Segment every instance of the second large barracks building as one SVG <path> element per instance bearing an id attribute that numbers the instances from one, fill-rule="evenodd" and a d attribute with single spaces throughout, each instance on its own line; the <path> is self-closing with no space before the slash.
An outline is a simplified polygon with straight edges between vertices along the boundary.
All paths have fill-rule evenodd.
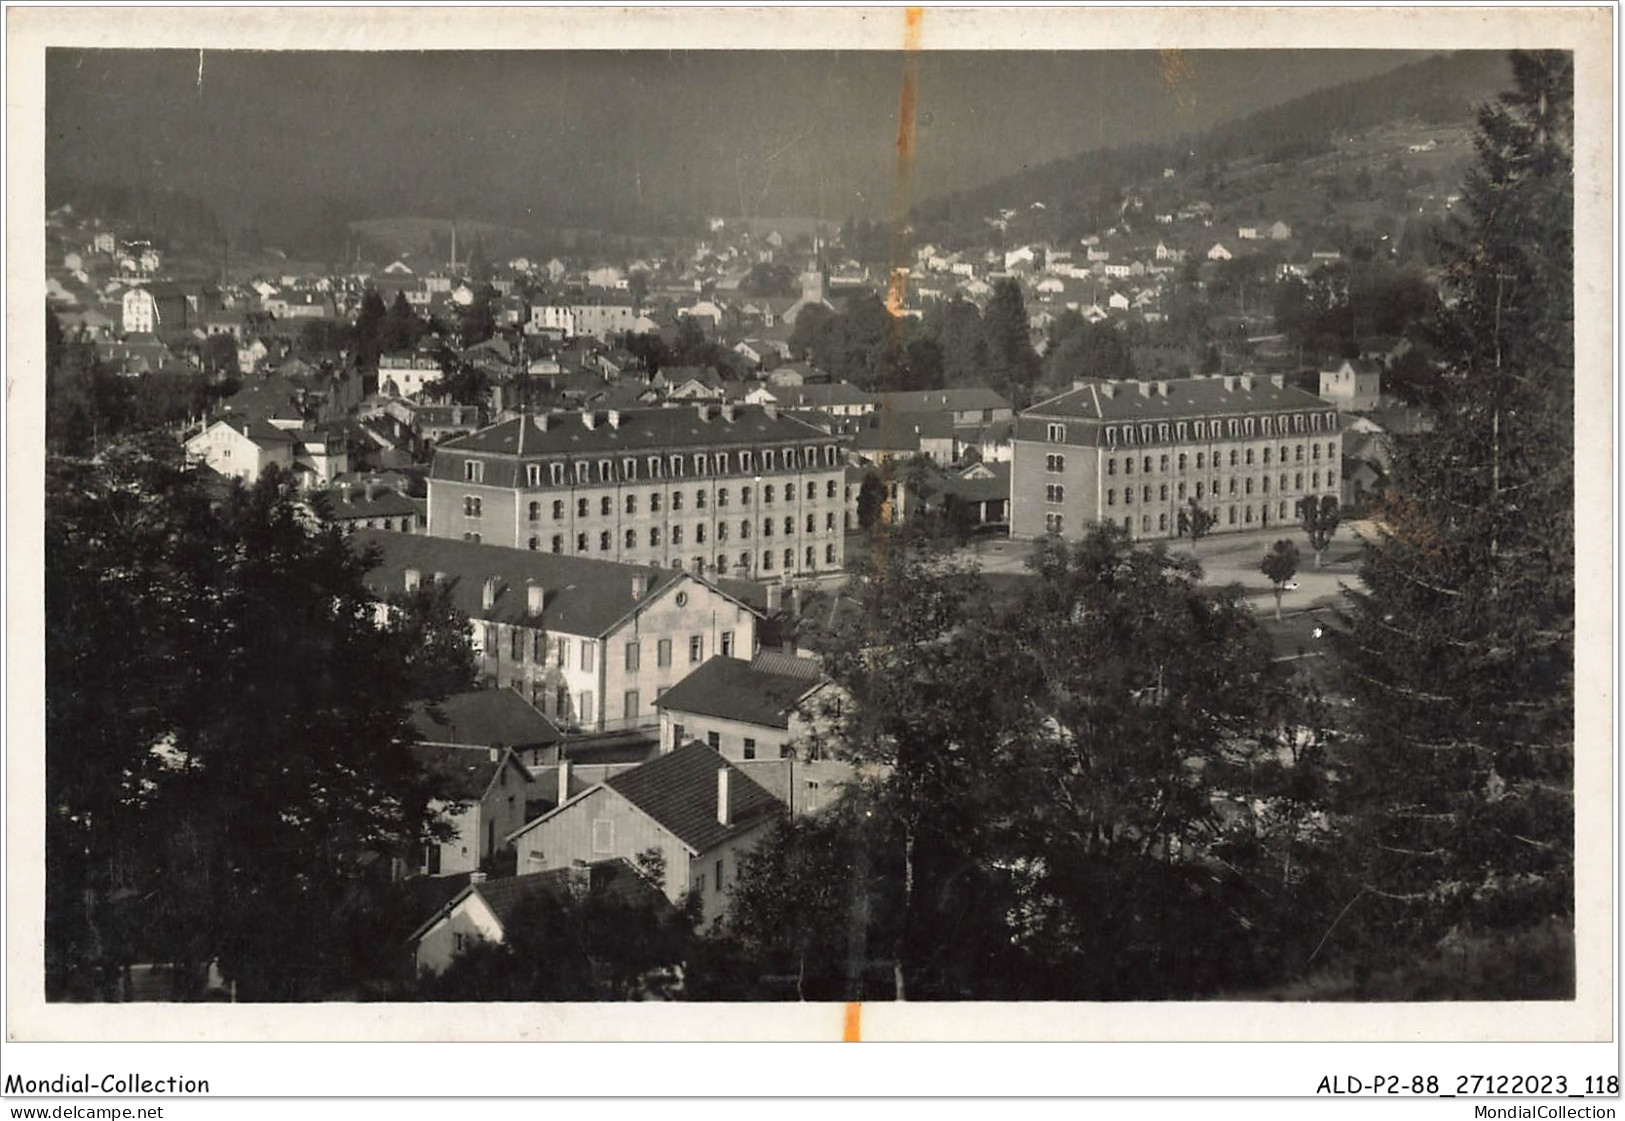
<path id="1" fill-rule="evenodd" d="M 1173 538 L 1179 534 L 1179 514 L 1192 500 L 1216 517 L 1211 532 L 1220 533 L 1295 524 L 1300 500 L 1340 494 L 1341 436 L 1337 409 L 1306 391 L 1284 385 L 1284 379 L 1243 374 L 1160 381 L 1081 379 L 1071 391 L 1032 406 L 1016 419 L 1012 467 L 1012 537 L 1031 539 L 1047 532 L 1076 538 L 1095 522 L 1119 523 L 1137 539 Z"/>

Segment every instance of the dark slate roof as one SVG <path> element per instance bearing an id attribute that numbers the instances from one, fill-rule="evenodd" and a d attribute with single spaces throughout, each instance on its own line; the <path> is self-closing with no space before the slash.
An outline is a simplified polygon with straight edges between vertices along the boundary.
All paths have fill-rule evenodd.
<path id="1" fill-rule="evenodd" d="M 717 447 L 768 447 L 811 441 L 828 442 L 825 433 L 782 413 L 771 417 L 760 407 L 736 406 L 734 421 L 726 420 L 715 405 L 707 419 L 701 420 L 695 407 L 631 409 L 619 412 L 614 426 L 605 411 L 595 411 L 595 427 L 587 429 L 583 413 L 561 413 L 515 418 L 441 444 L 435 458 L 435 478 L 462 478 L 461 460 L 471 453 L 501 457 L 511 462 L 552 460 L 572 456 L 612 456 L 669 450 L 696 450 Z M 513 480 L 496 480 L 489 465 L 486 472 L 486 485 L 514 485 Z"/>
<path id="2" fill-rule="evenodd" d="M 436 922 L 459 905 L 472 894 L 478 894 L 504 928 L 509 926 L 521 903 L 539 893 L 562 899 L 570 894 L 577 869 L 561 868 L 477 882 L 467 882 L 414 931 L 409 940 L 416 942 Z M 614 858 L 587 865 L 588 893 L 617 900 L 630 906 L 670 910 L 671 904 L 664 894 L 624 858 Z"/>
<path id="3" fill-rule="evenodd" d="M 589 637 L 604 635 L 640 604 L 632 598 L 633 578 L 640 575 L 645 583 L 644 604 L 678 584 L 694 580 L 681 571 L 655 566 L 641 566 L 411 534 L 359 529 L 350 538 L 357 549 L 376 545 L 382 554 L 380 564 L 368 572 L 365 583 L 379 597 L 405 591 L 405 570 L 416 569 L 426 585 L 437 572 L 446 574 L 454 607 L 468 618 L 535 626 L 538 620 L 528 612 L 528 583 L 538 583 L 545 591 L 540 624 L 546 631 Z M 484 581 L 495 576 L 501 584 L 490 610 L 483 606 Z"/>
<path id="4" fill-rule="evenodd" d="M 1012 405 L 992 389 L 977 387 L 968 388 L 886 393 L 878 394 L 875 399 L 878 408 L 899 413 L 1009 409 Z"/>
<path id="5" fill-rule="evenodd" d="M 778 812 L 782 805 L 775 797 L 704 743 L 696 741 L 632 770 L 608 778 L 605 784 L 628 800 L 699 854 L 757 825 L 765 816 Z M 730 770 L 729 801 L 730 826 L 717 822 L 717 771 Z"/>
<path id="6" fill-rule="evenodd" d="M 512 757 L 503 752 L 497 752 L 498 758 L 493 760 L 489 749 L 482 747 L 466 747 L 414 742 L 408 747 L 415 760 L 435 779 L 435 792 L 441 798 L 453 801 L 476 801 L 482 798 L 505 760 Z M 524 773 L 528 782 L 528 774 L 520 766 L 515 773 Z"/>
<path id="7" fill-rule="evenodd" d="M 1024 412 L 1022 417 L 1091 419 L 1109 421 L 1150 421 L 1265 412 L 1305 410 L 1324 413 L 1329 407 L 1317 397 L 1290 385 L 1277 386 L 1267 377 L 1252 377 L 1250 389 L 1244 387 L 1241 376 L 1216 376 L 1141 382 L 1130 380 L 1115 382 L 1103 379 L 1085 379 L 1083 386 L 1037 404 Z M 1167 396 L 1157 393 L 1158 385 L 1167 385 Z M 1140 391 L 1146 384 L 1152 388 L 1148 394 Z"/>
<path id="8" fill-rule="evenodd" d="M 574 869 L 562 868 L 490 880 L 469 885 L 470 892 L 478 894 L 505 929 L 522 902 L 541 892 L 560 899 L 570 893 Z M 615 858 L 588 865 L 589 894 L 611 898 L 631 906 L 668 909 L 672 906 L 663 893 L 625 859 Z"/>
<path id="9" fill-rule="evenodd" d="M 664 693 L 655 703 L 658 709 L 729 719 L 766 727 L 788 728 L 790 714 L 802 697 L 817 687 L 818 681 L 805 676 L 781 674 L 729 657 L 720 655 L 711 658 Z"/>
<path id="10" fill-rule="evenodd" d="M 520 749 L 550 745 L 563 738 L 554 723 L 511 689 L 484 689 L 456 694 L 436 703 L 420 702 L 414 705 L 410 719 L 414 728 L 427 742 L 479 746 L 502 746 Z"/>
<path id="11" fill-rule="evenodd" d="M 348 521 L 365 518 L 394 517 L 417 514 L 421 516 L 424 506 L 421 500 L 415 500 L 391 488 L 380 488 L 376 490 L 372 498 L 368 498 L 364 489 L 353 489 L 347 493 L 341 488 L 334 488 L 328 492 L 332 515 L 335 521 Z"/>
<path id="12" fill-rule="evenodd" d="M 775 650 L 765 650 L 757 653 L 750 664 L 753 669 L 784 676 L 816 680 L 823 680 L 822 661 L 815 657 L 803 657 Z"/>
<path id="13" fill-rule="evenodd" d="M 1009 463 L 987 464 L 993 472 L 993 478 L 971 478 L 955 475 L 930 480 L 921 489 L 926 495 L 951 494 L 963 500 L 977 502 L 1008 500 L 1011 496 L 1011 473 Z"/>
<path id="14" fill-rule="evenodd" d="M 819 409 L 839 406 L 868 404 L 876 401 L 874 396 L 846 382 L 838 382 L 829 384 L 805 384 L 800 386 L 786 387 L 779 393 L 775 394 L 789 406 L 796 408 Z"/>

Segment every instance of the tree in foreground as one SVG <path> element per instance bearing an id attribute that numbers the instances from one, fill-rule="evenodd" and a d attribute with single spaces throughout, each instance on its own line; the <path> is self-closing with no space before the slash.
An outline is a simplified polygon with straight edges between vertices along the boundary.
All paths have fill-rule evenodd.
<path id="1" fill-rule="evenodd" d="M 1259 930 L 1289 930 L 1295 901 L 1277 898 L 1279 845 L 1267 857 L 1250 828 L 1228 826 L 1214 807 L 1226 798 L 1246 802 L 1262 743 L 1277 747 L 1267 679 L 1268 648 L 1236 589 L 1204 589 L 1193 561 L 1134 547 L 1123 530 L 1102 526 L 1077 545 L 1046 539 L 1036 552 L 1034 577 L 1015 603 L 1001 610 L 979 574 L 959 568 L 923 538 L 883 533 L 851 591 L 861 605 L 817 642 L 841 688 L 840 702 L 817 714 L 830 730 L 816 749 L 858 763 L 863 779 L 847 789 L 839 829 L 823 821 L 789 828 L 750 865 L 734 894 L 730 923 L 760 976 L 795 978 L 805 996 L 881 999 L 1148 998 L 1214 992 L 1258 981 L 1273 961 Z"/>
<path id="2" fill-rule="evenodd" d="M 235 484 L 221 497 L 181 462 L 174 442 L 158 437 L 109 449 L 96 463 L 53 463 L 47 476 L 46 573 L 47 992 L 57 996 L 111 996 L 121 967 L 135 961 L 171 963 L 188 976 L 215 960 L 244 999 L 299 999 L 331 991 L 383 966 L 380 948 L 342 928 L 346 916 L 365 921 L 367 885 L 386 878 L 390 860 L 433 825 L 427 807 L 435 794 L 407 750 L 406 710 L 418 687 L 404 633 L 375 627 L 375 608 L 361 580 L 367 564 L 334 528 L 312 530 L 299 510 L 291 480 L 272 471 L 251 488 Z"/>
<path id="3" fill-rule="evenodd" d="M 1283 592 L 1286 584 L 1297 572 L 1299 560 L 1298 550 L 1292 542 L 1283 539 L 1277 541 L 1265 554 L 1260 565 L 1260 571 L 1271 580 L 1273 587 L 1277 622 L 1281 620 L 1281 606 Z"/>
<path id="4" fill-rule="evenodd" d="M 1395 440 L 1391 493 L 1380 514 L 1381 537 L 1365 547 L 1361 591 L 1349 595 L 1345 646 L 1356 734 L 1346 753 L 1350 859 L 1355 876 L 1345 919 L 1328 936 L 1328 954 L 1344 947 L 1381 963 L 1437 959 L 1449 944 L 1526 938 L 1539 947 L 1534 966 L 1494 978 L 1488 995 L 1560 997 L 1573 992 L 1572 938 L 1549 938 L 1542 930 L 1573 931 L 1574 630 L 1572 197 L 1573 59 L 1564 52 L 1515 53 L 1515 88 L 1479 112 L 1478 161 L 1465 186 L 1461 219 L 1446 247 L 1449 306 L 1435 324 L 1439 353 L 1446 359 L 1433 433 Z"/>

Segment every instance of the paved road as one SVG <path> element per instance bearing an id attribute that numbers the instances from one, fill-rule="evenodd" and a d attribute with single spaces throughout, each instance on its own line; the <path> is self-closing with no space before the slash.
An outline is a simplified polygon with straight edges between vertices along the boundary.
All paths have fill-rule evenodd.
<path id="1" fill-rule="evenodd" d="M 1273 586 L 1257 567 L 1265 552 L 1277 539 L 1288 539 L 1299 548 L 1301 559 L 1297 582 L 1300 588 L 1283 592 L 1282 609 L 1288 612 L 1337 600 L 1344 584 L 1357 584 L 1360 536 L 1371 531 L 1367 524 L 1355 522 L 1340 527 L 1317 569 L 1303 532 L 1295 527 L 1213 536 L 1200 542 L 1195 553 L 1209 584 L 1239 583 L 1259 611 L 1274 610 Z M 969 546 L 963 554 L 978 560 L 984 572 L 1026 572 L 1025 561 L 1031 546 L 1025 541 L 992 540 Z M 1175 552 L 1190 556 L 1190 545 L 1183 541 L 1170 543 Z"/>

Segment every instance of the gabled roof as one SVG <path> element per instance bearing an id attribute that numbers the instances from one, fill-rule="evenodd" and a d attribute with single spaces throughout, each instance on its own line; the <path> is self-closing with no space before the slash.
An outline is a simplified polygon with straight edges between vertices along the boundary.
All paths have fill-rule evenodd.
<path id="1" fill-rule="evenodd" d="M 819 687 L 820 678 L 776 672 L 726 656 L 713 657 L 669 689 L 655 703 L 658 709 L 729 719 L 760 726 L 787 729 L 790 715 L 802 698 Z"/>
<path id="2" fill-rule="evenodd" d="M 435 924 L 476 893 L 505 931 L 523 902 L 541 893 L 561 900 L 572 895 L 578 872 L 576 868 L 560 868 L 539 872 L 468 883 L 413 932 L 408 941 L 417 941 Z M 629 906 L 671 909 L 671 903 L 659 889 L 624 858 L 613 858 L 588 865 L 585 869 L 588 895 L 612 899 Z"/>
<path id="3" fill-rule="evenodd" d="M 621 795 L 697 853 L 706 852 L 722 842 L 756 827 L 765 818 L 783 808 L 775 797 L 708 746 L 696 741 L 632 770 L 608 778 L 604 785 Z M 717 771 L 729 770 L 729 825 L 717 821 Z"/>
<path id="4" fill-rule="evenodd" d="M 472 802 L 483 798 L 501 767 L 511 766 L 529 782 L 529 774 L 514 762 L 511 754 L 505 750 L 495 752 L 497 759 L 491 759 L 493 751 L 485 747 L 470 747 L 428 743 L 412 743 L 407 748 L 420 766 L 434 778 L 436 795 L 449 801 Z"/>
<path id="5" fill-rule="evenodd" d="M 805 384 L 794 387 L 784 387 L 776 396 L 788 406 L 794 408 L 817 409 L 874 404 L 876 397 L 844 381 L 826 384 Z"/>
<path id="6" fill-rule="evenodd" d="M 415 500 L 392 488 L 378 488 L 370 499 L 363 488 L 348 488 L 339 487 L 328 490 L 330 512 L 335 521 L 346 522 L 354 519 L 403 517 L 409 515 L 422 515 L 426 507 L 422 500 Z"/>
<path id="7" fill-rule="evenodd" d="M 507 927 L 521 902 L 539 893 L 561 897 L 570 892 L 575 869 L 556 869 L 470 884 L 471 889 L 478 893 L 500 923 Z M 601 894 L 632 906 L 671 907 L 665 895 L 624 858 L 616 858 L 590 864 L 587 870 L 589 894 Z"/>
<path id="8" fill-rule="evenodd" d="M 704 584 L 678 569 L 627 564 L 411 534 L 359 529 L 350 537 L 355 548 L 378 547 L 381 561 L 365 578 L 368 587 L 380 597 L 404 591 L 406 570 L 415 569 L 426 585 L 437 572 L 445 573 L 453 606 L 468 618 L 541 627 L 550 632 L 595 638 L 611 631 L 632 612 L 678 586 L 699 587 Z M 532 582 L 544 588 L 544 607 L 539 617 L 529 615 L 527 585 Z M 490 577 L 498 580 L 498 591 L 489 610 L 483 605 L 483 587 Z M 634 578 L 642 578 L 645 593 L 636 601 L 632 596 Z"/>
<path id="9" fill-rule="evenodd" d="M 979 387 L 876 394 L 875 401 L 880 409 L 901 413 L 947 411 L 961 411 L 1011 408 L 1011 404 L 992 389 Z"/>
<path id="10" fill-rule="evenodd" d="M 410 718 L 411 726 L 429 743 L 478 746 L 483 747 L 499 746 L 521 749 L 554 744 L 563 738 L 554 723 L 511 689 L 484 689 L 455 694 L 437 703 L 421 702 L 414 704 Z"/>

